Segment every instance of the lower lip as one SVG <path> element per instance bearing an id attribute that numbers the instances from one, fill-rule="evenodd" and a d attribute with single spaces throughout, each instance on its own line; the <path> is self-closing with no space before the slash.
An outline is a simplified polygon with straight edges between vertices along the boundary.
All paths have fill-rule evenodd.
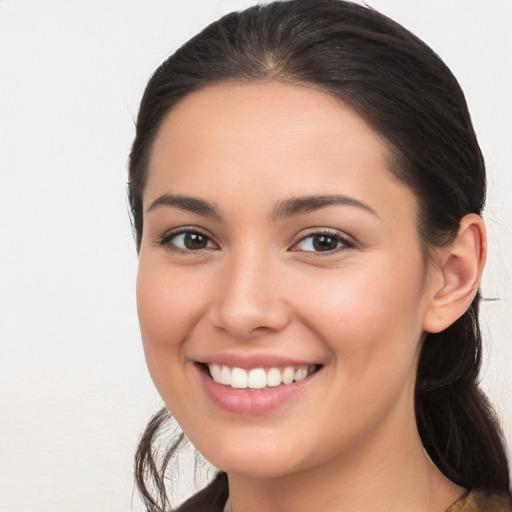
<path id="1" fill-rule="evenodd" d="M 263 414 L 279 408 L 287 404 L 300 394 L 312 381 L 317 373 L 311 374 L 303 380 L 290 384 L 256 390 L 244 390 L 234 389 L 228 386 L 217 383 L 206 373 L 204 369 L 198 366 L 197 369 L 204 387 L 208 396 L 216 405 L 225 410 L 232 413 L 254 415 Z"/>

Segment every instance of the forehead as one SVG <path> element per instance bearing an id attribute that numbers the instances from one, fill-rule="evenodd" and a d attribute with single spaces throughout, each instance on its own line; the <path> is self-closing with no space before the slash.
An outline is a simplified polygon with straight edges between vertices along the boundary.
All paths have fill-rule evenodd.
<path id="1" fill-rule="evenodd" d="M 371 149 L 378 153 L 386 160 L 389 154 L 387 142 L 375 132 L 346 104 L 334 96 L 305 85 L 276 82 L 242 84 L 236 83 L 224 83 L 210 86 L 185 96 L 167 115 L 157 135 L 154 148 L 189 145 L 201 142 L 202 147 L 209 150 L 215 149 L 224 150 L 225 145 L 233 147 L 240 143 L 265 144 L 268 151 L 274 149 L 285 151 L 289 142 L 293 143 L 300 139 L 308 144 L 303 150 L 313 143 L 323 141 L 325 146 L 334 144 L 338 149 L 353 147 L 357 144 L 364 144 L 366 152 Z M 352 136 L 340 138 L 340 133 L 346 134 L 349 129 Z M 153 150 L 153 159 L 158 156 Z"/>
<path id="2" fill-rule="evenodd" d="M 357 196 L 389 186 L 405 188 L 389 171 L 392 160 L 388 144 L 348 106 L 333 96 L 306 86 L 271 82 L 262 84 L 222 84 L 208 87 L 187 96 L 170 111 L 159 130 L 151 155 L 145 202 L 164 192 L 172 191 L 192 195 L 210 194 L 215 191 L 245 193 L 263 189 L 269 198 L 273 192 L 299 196 L 311 193 L 350 193 Z"/>

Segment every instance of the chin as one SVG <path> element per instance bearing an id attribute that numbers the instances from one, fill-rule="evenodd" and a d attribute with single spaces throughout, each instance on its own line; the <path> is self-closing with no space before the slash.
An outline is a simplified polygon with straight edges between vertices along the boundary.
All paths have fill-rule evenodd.
<path id="1" fill-rule="evenodd" d="M 213 466 L 229 474 L 243 476 L 247 478 L 262 479 L 274 479 L 284 477 L 297 472 L 304 468 L 295 467 L 290 461 L 283 461 L 281 457 L 267 457 L 260 453 L 258 457 L 248 457 L 244 456 L 232 457 L 220 456 L 218 463 Z"/>
<path id="2" fill-rule="evenodd" d="M 295 439 L 288 437 L 266 435 L 260 428 L 259 433 L 246 431 L 242 435 L 242 427 L 237 435 L 222 435 L 203 443 L 191 441 L 206 459 L 215 467 L 229 474 L 235 474 L 258 479 L 275 478 L 283 477 L 307 469 L 313 462 L 307 454 L 310 453 L 300 436 Z"/>

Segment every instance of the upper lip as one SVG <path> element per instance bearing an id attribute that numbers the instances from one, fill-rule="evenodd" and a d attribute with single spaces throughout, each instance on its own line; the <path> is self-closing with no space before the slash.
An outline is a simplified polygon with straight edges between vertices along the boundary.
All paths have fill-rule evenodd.
<path id="1" fill-rule="evenodd" d="M 295 367 L 315 365 L 320 364 L 318 360 L 293 359 L 285 356 L 270 354 L 246 354 L 216 353 L 215 354 L 207 355 L 197 360 L 198 363 L 207 364 L 213 364 L 224 365 L 230 367 L 236 367 L 244 369 L 283 367 Z"/>

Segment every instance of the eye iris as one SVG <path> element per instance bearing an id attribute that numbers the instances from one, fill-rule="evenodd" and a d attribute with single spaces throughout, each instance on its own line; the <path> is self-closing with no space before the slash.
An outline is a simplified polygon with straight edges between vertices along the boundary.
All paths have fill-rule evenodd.
<path id="1" fill-rule="evenodd" d="M 207 245 L 207 238 L 199 233 L 186 233 L 184 237 L 184 244 L 187 249 L 194 250 L 205 248 Z"/>
<path id="2" fill-rule="evenodd" d="M 336 249 L 338 246 L 338 241 L 335 237 L 327 235 L 317 235 L 313 237 L 312 242 L 313 246 L 316 251 L 327 251 Z"/>

